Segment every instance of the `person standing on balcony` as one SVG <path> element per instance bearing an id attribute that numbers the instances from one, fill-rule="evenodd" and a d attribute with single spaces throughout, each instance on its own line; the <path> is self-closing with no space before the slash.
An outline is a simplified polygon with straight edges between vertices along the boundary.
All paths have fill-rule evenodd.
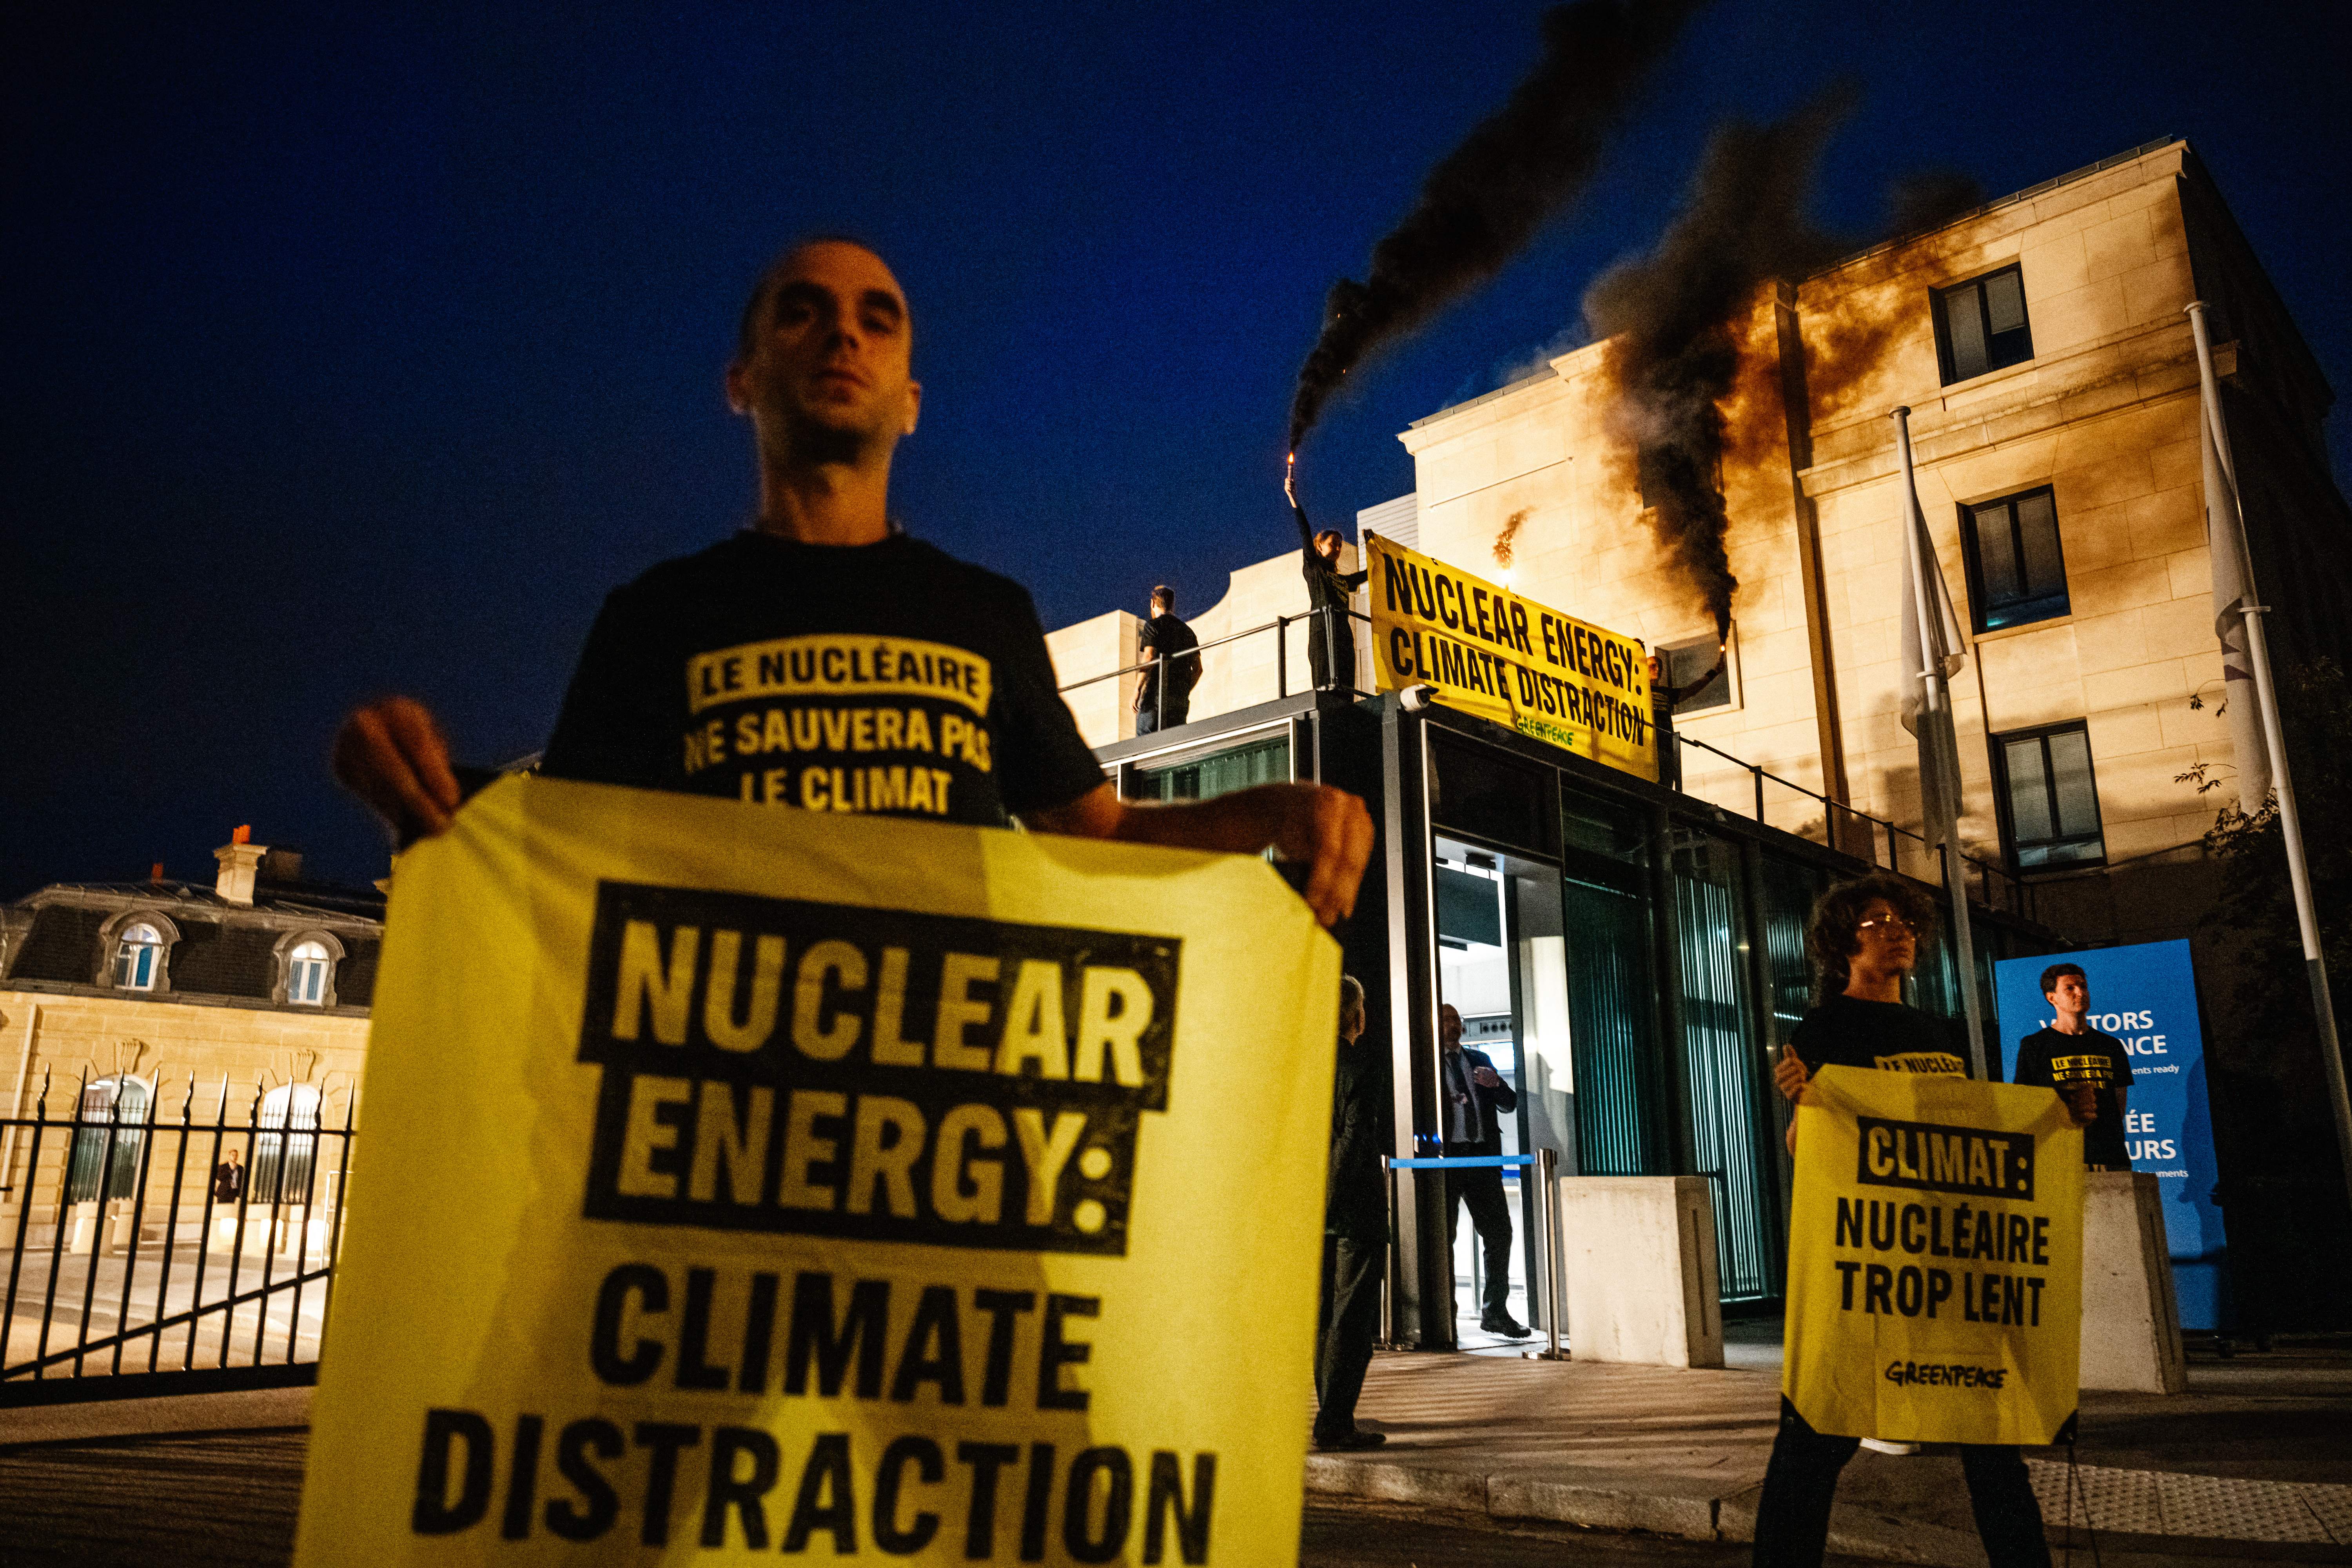
<path id="1" fill-rule="evenodd" d="M 1344 572 L 1339 568 L 1346 541 L 1336 530 L 1313 532 L 1302 509 L 1293 510 L 1302 540 L 1302 569 L 1309 602 L 1309 662 L 1315 689 L 1354 689 L 1356 670 L 1354 633 L 1350 611 L 1353 592 L 1368 580 L 1368 571 Z"/>
<path id="2" fill-rule="evenodd" d="M 590 634 L 541 765 L 551 776 L 819 811 L 867 813 L 1074 835 L 1246 854 L 1265 848 L 1309 864 L 1304 899 L 1327 925 L 1352 910 L 1374 833 L 1362 801 L 1327 785 L 1272 783 L 1203 802 L 1126 803 L 1103 775 L 1056 689 L 1038 616 L 1024 588 L 909 537 L 890 517 L 886 498 L 896 445 L 916 430 L 921 389 L 911 374 L 912 313 L 897 279 L 879 255 L 859 242 L 824 237 L 793 247 L 760 278 L 744 310 L 725 390 L 754 435 L 760 510 L 751 525 L 700 553 L 657 566 L 609 596 Z M 396 695 L 355 709 L 340 730 L 332 754 L 337 777 L 405 837 L 446 831 L 462 800 L 446 739 L 422 703 Z"/>
<path id="3" fill-rule="evenodd" d="M 1174 589 L 1163 584 L 1151 590 L 1150 616 L 1138 633 L 1142 665 L 1133 706 L 1137 715 L 1136 733 L 1139 736 L 1181 725 L 1188 721 L 1190 696 L 1201 679 L 1202 664 L 1198 637 L 1186 623 L 1173 615 Z"/>

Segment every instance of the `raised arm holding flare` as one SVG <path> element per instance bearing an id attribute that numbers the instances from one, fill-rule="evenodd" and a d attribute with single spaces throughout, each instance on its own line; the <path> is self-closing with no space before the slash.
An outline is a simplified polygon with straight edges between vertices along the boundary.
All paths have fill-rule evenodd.
<path id="1" fill-rule="evenodd" d="M 756 524 L 698 554 L 661 564 L 609 595 L 585 646 L 541 764 L 549 775 L 798 807 L 987 825 L 1016 820 L 1033 830 L 1244 853 L 1267 848 L 1311 865 L 1305 898 L 1326 924 L 1350 912 L 1372 843 L 1373 826 L 1360 800 L 1324 785 L 1272 784 L 1204 802 L 1160 805 L 1119 801 L 1055 689 L 1036 612 L 1023 587 L 908 537 L 890 521 L 886 499 L 894 446 L 917 427 L 921 389 L 911 374 L 911 314 L 898 281 L 878 256 L 857 243 L 825 238 L 796 246 L 764 273 L 748 303 L 726 385 L 730 405 L 752 422 L 761 498 Z M 343 723 L 333 750 L 337 778 L 407 837 L 447 827 L 462 794 L 443 732 L 422 703 L 396 695 L 360 707 Z"/>
<path id="2" fill-rule="evenodd" d="M 1353 592 L 1368 580 L 1369 571 L 1341 572 L 1338 565 L 1346 542 L 1342 535 L 1335 530 L 1314 531 L 1294 491 L 1289 497 L 1302 544 L 1302 573 L 1308 593 L 1310 669 L 1316 689 L 1326 689 L 1344 683 L 1352 687 L 1355 669 L 1353 622 L 1349 617 Z"/>

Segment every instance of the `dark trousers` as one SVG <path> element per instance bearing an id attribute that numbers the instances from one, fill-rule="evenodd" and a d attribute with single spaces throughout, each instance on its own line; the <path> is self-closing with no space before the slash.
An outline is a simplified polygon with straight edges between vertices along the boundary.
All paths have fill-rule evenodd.
<path id="1" fill-rule="evenodd" d="M 1137 710 L 1136 733 L 1139 736 L 1181 725 L 1188 721 L 1189 692 L 1185 697 L 1170 699 L 1164 713 L 1149 705 Z"/>
<path id="2" fill-rule="evenodd" d="M 1753 1559 L 1756 1568 L 1821 1568 L 1838 1476 L 1858 1447 L 1859 1438 L 1815 1432 L 1784 1397 L 1779 1431 L 1769 1463 L 1756 1523 Z M 1960 1455 L 1975 1521 L 1991 1568 L 2048 1568 L 2050 1559 L 2040 1510 L 2018 1448 L 2012 1446 L 1960 1446 Z"/>
<path id="3" fill-rule="evenodd" d="M 1310 673 L 1316 689 L 1355 687 L 1356 658 L 1352 622 L 1344 609 L 1312 611 L 1308 622 Z"/>
<path id="4" fill-rule="evenodd" d="M 1446 1170 L 1446 1207 L 1449 1250 L 1456 1238 L 1461 1208 L 1466 1205 L 1484 1249 L 1484 1298 L 1481 1303 L 1481 1319 L 1508 1316 L 1509 1268 L 1513 1233 L 1508 1203 L 1499 1169 L 1492 1166 Z M 1473 1156 L 1492 1152 L 1478 1144 L 1448 1142 L 1443 1149 L 1447 1157 Z"/>
<path id="5" fill-rule="evenodd" d="M 1315 1370 L 1318 1408 L 1313 1429 L 1318 1441 L 1344 1436 L 1355 1430 L 1355 1411 L 1380 1327 L 1381 1288 L 1385 1264 L 1386 1244 L 1326 1235 L 1322 1317 Z"/>

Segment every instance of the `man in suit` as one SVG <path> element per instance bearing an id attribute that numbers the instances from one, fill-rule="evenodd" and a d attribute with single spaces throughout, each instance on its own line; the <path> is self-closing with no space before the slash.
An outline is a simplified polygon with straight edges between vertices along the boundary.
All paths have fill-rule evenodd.
<path id="1" fill-rule="evenodd" d="M 214 1198 L 218 1205 L 234 1205 L 244 1195 L 247 1181 L 247 1173 L 242 1163 L 241 1151 L 235 1147 L 226 1150 L 226 1159 L 215 1167 L 213 1174 Z"/>
<path id="2" fill-rule="evenodd" d="M 1496 1070 L 1486 1053 L 1462 1047 L 1463 1021 L 1452 1004 L 1440 1007 L 1441 1065 L 1439 1093 L 1444 1127 L 1444 1152 L 1447 1157 L 1499 1155 L 1502 1151 L 1497 1114 L 1517 1110 L 1517 1093 Z M 1528 1337 L 1529 1331 L 1507 1311 L 1512 1229 L 1501 1172 L 1496 1166 L 1447 1170 L 1446 1202 L 1449 1247 L 1457 1233 L 1461 1207 L 1466 1204 L 1484 1247 L 1485 1278 L 1480 1325 L 1485 1331 L 1514 1339 Z"/>

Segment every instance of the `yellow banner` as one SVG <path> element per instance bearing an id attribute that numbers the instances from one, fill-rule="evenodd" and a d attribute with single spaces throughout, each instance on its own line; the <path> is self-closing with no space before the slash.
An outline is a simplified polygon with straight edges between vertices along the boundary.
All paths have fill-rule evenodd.
<path id="1" fill-rule="evenodd" d="M 2080 1338 L 2083 1138 L 2051 1089 L 1975 1082 L 1958 1076 L 1827 1068 L 1812 1079 L 1798 1110 L 1797 1165 L 1792 1203 L 1783 1391 L 1808 1422 L 1822 1432 L 1906 1441 L 2048 1445 L 2076 1410 Z"/>
<path id="2" fill-rule="evenodd" d="M 520 777 L 500 782 L 400 861 L 375 1008 L 351 1204 L 314 1411 L 296 1562 L 304 1565 L 722 1562 L 886 1555 L 919 1563 L 1291 1563 L 1298 1536 L 1338 986 L 1338 949 L 1262 860 L 987 829 L 748 808 L 735 803 Z"/>
<path id="3" fill-rule="evenodd" d="M 1366 535 L 1377 687 L 1386 692 L 1428 684 L 1444 703 L 1645 779 L 1658 777 L 1645 649 L 1635 640 L 1593 626 L 1378 536 Z"/>

